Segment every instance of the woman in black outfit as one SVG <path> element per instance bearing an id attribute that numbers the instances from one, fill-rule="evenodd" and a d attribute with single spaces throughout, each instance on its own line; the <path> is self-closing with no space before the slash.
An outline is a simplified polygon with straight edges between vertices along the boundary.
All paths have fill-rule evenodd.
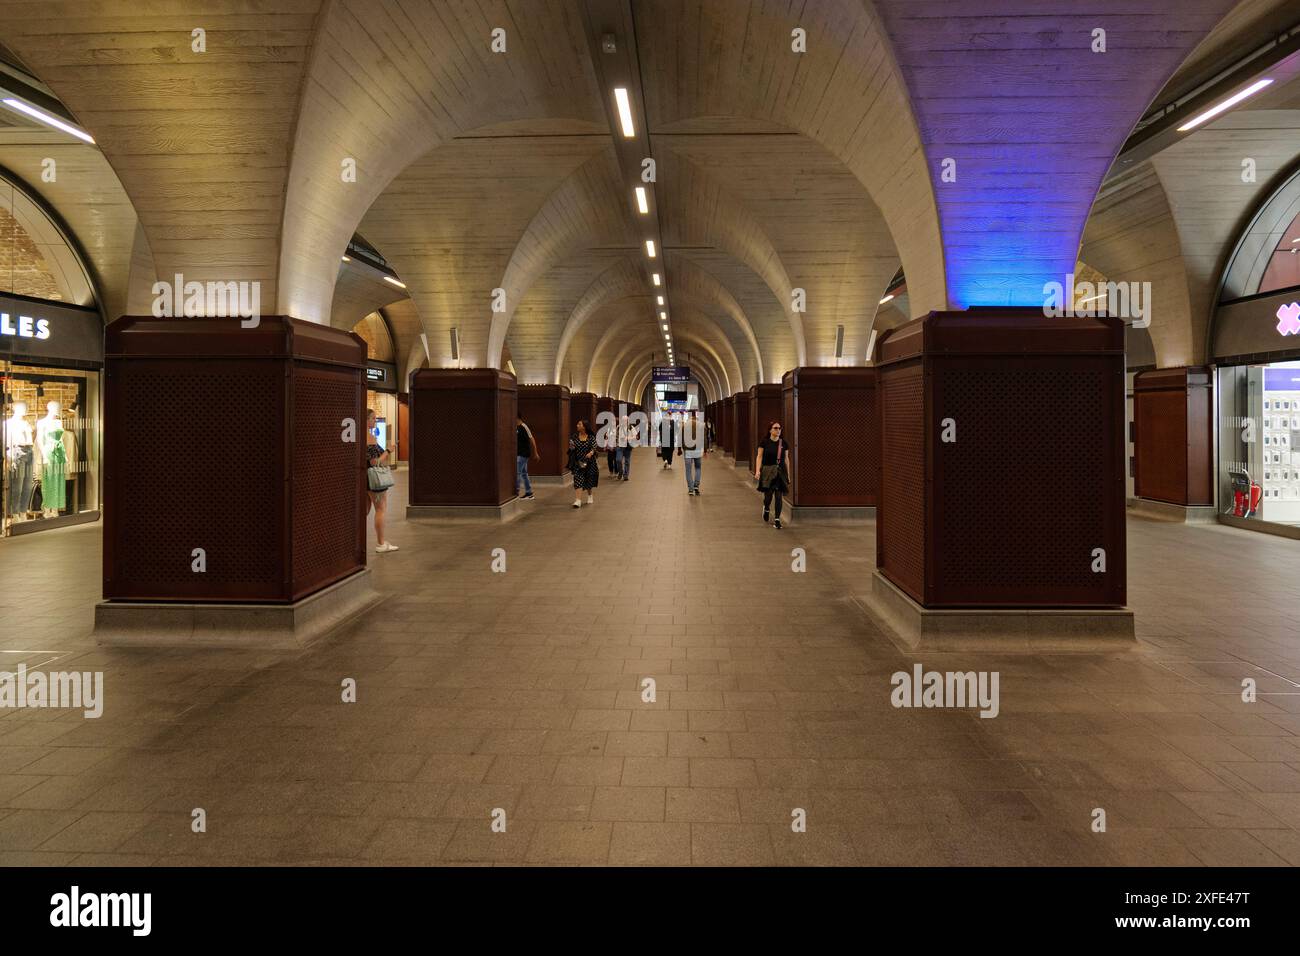
<path id="1" fill-rule="evenodd" d="M 596 437 L 585 420 L 578 420 L 576 430 L 569 440 L 569 465 L 573 478 L 575 497 L 572 507 L 579 508 L 582 504 L 580 494 L 584 489 L 587 493 L 587 504 L 594 505 L 593 489 L 598 485 L 599 469 L 596 454 Z"/>
<path id="2" fill-rule="evenodd" d="M 779 530 L 782 526 L 781 521 L 783 494 L 790 486 L 788 466 L 790 450 L 782 440 L 782 425 L 778 422 L 772 422 L 767 436 L 760 441 L 758 447 L 758 466 L 755 473 L 759 490 L 764 493 L 763 521 L 768 522 L 772 502 L 775 497 L 775 528 Z"/>

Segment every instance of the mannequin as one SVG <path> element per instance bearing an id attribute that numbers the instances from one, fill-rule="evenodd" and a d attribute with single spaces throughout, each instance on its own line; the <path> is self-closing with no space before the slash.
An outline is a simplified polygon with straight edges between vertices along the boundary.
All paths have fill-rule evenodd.
<path id="1" fill-rule="evenodd" d="M 43 511 L 48 514 L 60 512 L 66 506 L 66 479 L 67 457 L 63 439 L 65 433 L 59 416 L 60 406 L 57 401 L 50 401 L 47 405 L 47 415 L 38 421 L 36 431 L 37 444 L 40 450 L 42 465 L 41 482 Z"/>
<path id="2" fill-rule="evenodd" d="M 30 424 L 26 421 L 27 407 L 24 402 L 16 402 L 13 407 L 11 417 L 5 421 L 4 429 L 6 476 L 8 484 L 6 510 L 12 521 L 25 520 L 26 512 L 32 496 L 34 473 L 33 433 Z"/>

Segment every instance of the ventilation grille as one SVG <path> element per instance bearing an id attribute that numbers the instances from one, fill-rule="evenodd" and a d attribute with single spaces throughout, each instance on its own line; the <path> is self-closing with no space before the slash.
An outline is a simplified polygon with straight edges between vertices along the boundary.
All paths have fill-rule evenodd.
<path id="1" fill-rule="evenodd" d="M 275 362 L 135 362 L 127 360 L 116 363 L 109 378 L 114 423 L 106 469 L 112 493 L 104 507 L 117 509 L 107 550 L 105 597 L 121 599 L 208 600 L 273 599 L 285 597 L 284 538 L 284 363 Z M 192 571 L 192 550 L 201 547 L 206 554 L 206 572 Z"/>
<path id="2" fill-rule="evenodd" d="M 809 507 L 863 507 L 875 505 L 880 451 L 877 438 L 873 387 L 800 387 L 798 397 L 799 415 L 795 464 L 798 471 L 795 489 L 795 505 Z"/>
<path id="3" fill-rule="evenodd" d="M 299 368 L 295 371 L 293 448 L 294 468 L 292 492 L 293 528 L 293 571 L 295 595 L 309 593 L 364 566 L 364 544 L 357 533 L 364 520 L 361 478 L 369 436 L 365 434 L 361 387 L 356 372 Z M 349 418 L 357 422 L 357 442 L 342 442 L 342 421 Z"/>
<path id="4" fill-rule="evenodd" d="M 924 601 L 925 518 L 924 513 L 925 470 L 925 430 L 922 367 L 918 364 L 886 368 L 880 373 L 881 403 L 881 454 L 878 522 L 878 566 L 891 581 L 918 601 Z"/>
<path id="5" fill-rule="evenodd" d="M 1123 572 L 1122 538 L 1114 539 L 1111 440 L 1108 376 L 1101 361 L 1018 364 L 982 359 L 937 364 L 933 410 L 936 429 L 946 417 L 956 422 L 956 442 L 936 442 L 934 511 L 935 559 L 942 591 L 933 598 L 944 603 L 1105 604 L 1115 574 L 1092 573 L 1092 548 L 1105 547 L 1111 571 Z"/>

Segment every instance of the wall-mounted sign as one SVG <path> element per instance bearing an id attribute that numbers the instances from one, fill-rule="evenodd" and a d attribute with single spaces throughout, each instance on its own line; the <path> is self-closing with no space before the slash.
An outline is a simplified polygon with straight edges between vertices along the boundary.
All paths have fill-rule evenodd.
<path id="1" fill-rule="evenodd" d="M 655 366 L 652 372 L 652 382 L 657 383 L 688 383 L 690 379 L 689 367 L 683 366 L 673 366 L 669 367 Z"/>
<path id="2" fill-rule="evenodd" d="M 1284 336 L 1292 334 L 1300 335 L 1300 303 L 1292 302 L 1279 307 L 1276 313 L 1278 320 L 1277 331 Z"/>
<path id="3" fill-rule="evenodd" d="M 39 365 L 66 365 L 72 367 L 99 366 L 103 361 L 103 322 L 98 311 L 39 300 L 0 295 L 0 359 Z"/>
<path id="4" fill-rule="evenodd" d="M 367 363 L 366 370 L 366 382 L 369 390 L 396 393 L 398 390 L 396 384 L 396 366 L 390 363 L 372 361 Z"/>

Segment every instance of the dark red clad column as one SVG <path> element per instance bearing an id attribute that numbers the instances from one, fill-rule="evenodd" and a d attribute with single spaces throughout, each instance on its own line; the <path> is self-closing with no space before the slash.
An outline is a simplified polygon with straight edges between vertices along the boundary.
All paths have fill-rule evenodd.
<path id="1" fill-rule="evenodd" d="M 497 369 L 420 369 L 411 375 L 411 448 L 408 518 L 506 520 L 516 515 L 518 501 L 515 494 L 517 386 L 513 374 Z"/>
<path id="2" fill-rule="evenodd" d="M 1132 638 L 1132 614 L 1125 611 L 1124 326 L 1118 319 L 1046 317 L 1041 309 L 974 308 L 964 312 L 936 312 L 886 333 L 878 352 L 882 449 L 874 601 L 908 643 L 1041 646 Z"/>
<path id="3" fill-rule="evenodd" d="M 537 444 L 540 460 L 529 461 L 529 479 L 540 478 L 562 479 L 567 470 L 568 440 L 571 429 L 570 393 L 567 387 L 555 384 L 519 385 L 518 392 L 518 412 L 531 431 Z"/>
<path id="4" fill-rule="evenodd" d="M 306 644 L 352 619 L 377 600 L 366 571 L 364 472 L 365 436 L 365 343 L 359 336 L 287 317 L 266 316 L 247 329 L 238 318 L 166 319 L 124 316 L 106 329 L 104 477 L 104 601 L 96 611 L 96 638 L 109 644 L 189 644 L 284 647 Z"/>
<path id="5" fill-rule="evenodd" d="M 734 439 L 734 465 L 738 468 L 750 468 L 752 444 L 751 400 L 749 392 L 739 392 L 732 397 L 734 418 L 732 432 Z"/>
<path id="6" fill-rule="evenodd" d="M 1214 520 L 1213 390 L 1211 369 L 1204 367 L 1149 370 L 1135 374 L 1133 385 L 1135 466 L 1134 485 L 1138 509 L 1183 520 Z"/>
<path id="7" fill-rule="evenodd" d="M 876 370 L 871 367 L 800 367 L 784 374 L 782 387 L 782 413 L 783 435 L 793 448 L 792 518 L 796 515 L 802 520 L 867 520 L 873 516 L 877 500 L 879 441 L 875 409 Z"/>
<path id="8" fill-rule="evenodd" d="M 757 455 L 756 451 L 758 444 L 769 432 L 771 422 L 783 420 L 782 385 L 774 383 L 766 383 L 753 385 L 750 390 L 750 445 L 749 468 L 751 473 L 757 468 Z"/>

